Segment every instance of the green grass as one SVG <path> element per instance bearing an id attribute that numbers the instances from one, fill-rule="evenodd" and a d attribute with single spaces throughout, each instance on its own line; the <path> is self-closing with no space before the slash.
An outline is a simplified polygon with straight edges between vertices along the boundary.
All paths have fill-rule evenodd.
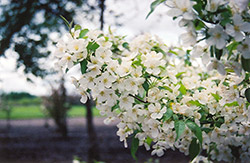
<path id="1" fill-rule="evenodd" d="M 42 111 L 39 105 L 29 105 L 27 106 L 17 106 L 13 107 L 11 113 L 10 118 L 13 119 L 29 119 L 44 118 L 45 116 Z M 68 112 L 68 117 L 85 117 L 86 115 L 86 110 L 84 106 L 73 106 Z M 0 119 L 6 119 L 6 112 L 2 110 L 0 110 Z M 93 110 L 93 115 L 96 116 L 100 116 L 99 112 L 95 107 Z"/>

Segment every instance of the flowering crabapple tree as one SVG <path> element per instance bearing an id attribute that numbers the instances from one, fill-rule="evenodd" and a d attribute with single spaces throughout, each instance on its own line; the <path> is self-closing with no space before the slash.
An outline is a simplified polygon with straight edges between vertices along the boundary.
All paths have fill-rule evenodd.
<path id="1" fill-rule="evenodd" d="M 158 4 L 164 3 L 171 8 L 168 13 L 175 18 L 180 18 L 180 25 L 187 29 L 187 33 L 180 36 L 184 44 L 191 43 L 191 50 L 183 50 L 183 48 L 167 46 L 159 37 L 148 34 L 141 35 L 128 42 L 123 36 L 118 36 L 111 30 L 107 33 L 97 30 L 90 30 L 77 25 L 73 27 L 66 21 L 69 26 L 70 30 L 63 39 L 59 40 L 57 44 L 57 49 L 54 54 L 58 59 L 56 66 L 66 72 L 74 66 L 78 64 L 81 70 L 77 76 L 73 76 L 72 81 L 81 96 L 81 102 L 85 103 L 90 96 L 94 99 L 101 114 L 107 116 L 103 123 L 108 124 L 115 119 L 119 119 L 117 135 L 127 148 L 127 139 L 131 138 L 131 154 L 136 160 L 136 152 L 139 146 L 144 146 L 147 150 L 151 150 L 151 155 L 163 156 L 166 149 L 178 150 L 186 155 L 189 155 L 191 160 L 198 161 L 222 161 L 229 162 L 239 159 L 244 162 L 250 159 L 250 135 L 249 80 L 249 29 L 249 11 L 245 1 L 232 1 L 210 0 L 206 1 L 176 0 L 156 0 L 151 5 L 150 15 Z M 202 57 L 202 62 L 197 61 L 194 57 Z M 201 152 L 206 154 L 202 157 Z"/>

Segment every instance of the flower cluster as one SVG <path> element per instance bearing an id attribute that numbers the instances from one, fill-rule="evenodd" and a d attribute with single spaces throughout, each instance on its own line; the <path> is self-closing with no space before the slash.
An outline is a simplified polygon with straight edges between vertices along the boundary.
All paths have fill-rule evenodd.
<path id="1" fill-rule="evenodd" d="M 225 67 L 234 71 L 239 75 L 240 75 L 239 69 L 243 66 L 243 70 L 250 72 L 250 68 L 244 65 L 250 64 L 250 40 L 249 36 L 250 28 L 250 16 L 248 0 L 206 0 L 202 1 L 198 0 L 172 0 L 162 1 L 156 0 L 157 4 L 165 2 L 169 8 L 168 15 L 174 19 L 179 18 L 179 26 L 186 28 L 186 32 L 180 36 L 180 39 L 185 46 L 193 46 L 203 52 L 199 53 L 194 53 L 196 57 L 206 58 L 206 62 L 203 63 L 209 67 L 214 69 L 218 69 L 220 73 L 224 75 L 226 74 Z M 218 63 L 220 67 L 214 66 L 214 62 Z M 225 56 L 224 62 L 222 56 Z M 237 70 L 233 69 L 238 66 Z M 224 63 L 226 59 L 227 63 Z"/>
<path id="2" fill-rule="evenodd" d="M 81 102 L 85 103 L 90 96 L 96 101 L 96 105 L 102 115 L 108 116 L 104 121 L 107 124 L 118 118 L 119 121 L 117 134 L 124 143 L 127 148 L 127 139 L 132 137 L 132 143 L 133 149 L 132 154 L 135 158 L 135 153 L 138 146 L 144 146 L 148 150 L 152 148 L 152 155 L 162 156 L 165 150 L 170 148 L 174 150 L 177 149 L 194 159 L 203 149 L 207 152 L 209 159 L 221 161 L 229 161 L 237 157 L 240 157 L 243 161 L 250 159 L 250 114 L 246 100 L 242 96 L 245 86 L 242 82 L 245 78 L 250 77 L 244 74 L 239 77 L 233 73 L 226 76 L 221 76 L 215 71 L 205 73 L 201 65 L 190 66 L 189 53 L 182 50 L 181 48 L 169 47 L 157 37 L 153 37 L 148 34 L 138 36 L 129 43 L 125 41 L 124 37 L 114 35 L 111 30 L 107 35 L 97 30 L 82 29 L 78 24 L 66 35 L 66 39 L 58 42 L 55 54 L 59 59 L 57 66 L 67 71 L 75 65 L 80 65 L 81 69 L 80 78 L 72 77 L 72 80 L 78 92 L 82 95 Z M 195 13 L 183 9 L 180 5 L 176 3 L 180 10 L 179 15 L 183 15 L 186 19 L 193 19 Z M 235 156 L 233 152 L 237 150 L 239 156 Z M 191 8 L 193 3 L 184 4 Z M 220 64 L 214 61 L 215 66 Z"/>

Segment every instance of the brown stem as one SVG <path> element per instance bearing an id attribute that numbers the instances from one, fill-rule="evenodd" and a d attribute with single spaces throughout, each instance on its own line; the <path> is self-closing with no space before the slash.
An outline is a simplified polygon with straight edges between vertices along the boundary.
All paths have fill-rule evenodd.
<path id="1" fill-rule="evenodd" d="M 150 102 L 146 101 L 144 101 L 141 99 L 131 94 L 128 95 L 134 98 L 143 103 L 147 103 L 146 104 Z"/>

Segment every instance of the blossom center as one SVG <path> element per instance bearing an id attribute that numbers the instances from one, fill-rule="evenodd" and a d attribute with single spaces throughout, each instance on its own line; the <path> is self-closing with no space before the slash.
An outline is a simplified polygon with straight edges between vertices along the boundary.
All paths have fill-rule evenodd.
<path id="1" fill-rule="evenodd" d="M 75 45 L 74 48 L 75 50 L 79 50 L 79 46 L 77 45 Z"/>
<path id="2" fill-rule="evenodd" d="M 215 36 L 216 39 L 220 39 L 221 38 L 221 34 L 219 33 L 218 32 Z"/>

